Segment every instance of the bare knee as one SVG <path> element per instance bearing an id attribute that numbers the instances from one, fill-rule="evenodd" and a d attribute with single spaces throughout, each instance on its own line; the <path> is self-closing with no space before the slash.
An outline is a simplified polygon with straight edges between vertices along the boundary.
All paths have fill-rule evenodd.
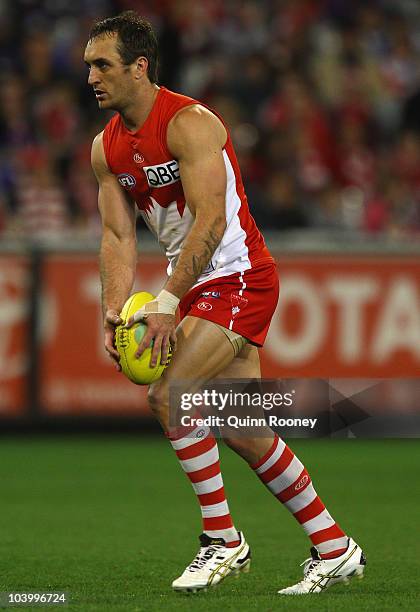
<path id="1" fill-rule="evenodd" d="M 253 462 L 255 454 L 254 445 L 254 441 L 253 439 L 237 437 L 229 437 L 223 439 L 226 445 L 242 457 L 247 461 L 251 463 Z"/>
<path id="2" fill-rule="evenodd" d="M 150 385 L 148 393 L 148 399 L 150 408 L 153 414 L 166 430 L 168 429 L 169 409 L 169 394 L 167 386 L 160 380 Z"/>
<path id="3" fill-rule="evenodd" d="M 273 443 L 274 436 L 273 432 L 269 432 L 266 437 L 251 438 L 241 437 L 230 437 L 224 438 L 224 442 L 233 450 L 246 460 L 249 464 L 253 465 L 259 462 L 262 457 L 264 456 L 271 447 Z"/>

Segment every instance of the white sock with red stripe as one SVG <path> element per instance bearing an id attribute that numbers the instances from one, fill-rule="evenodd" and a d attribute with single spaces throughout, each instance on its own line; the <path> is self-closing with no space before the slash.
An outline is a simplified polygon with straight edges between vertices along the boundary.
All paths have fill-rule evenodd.
<path id="1" fill-rule="evenodd" d="M 258 476 L 276 498 L 284 504 L 301 525 L 322 558 L 333 558 L 345 552 L 348 544 L 348 538 L 331 516 L 318 496 L 312 484 L 311 479 L 303 465 L 286 444 L 276 434 L 273 444 L 268 452 L 262 457 L 258 463 L 251 466 Z"/>
<path id="2" fill-rule="evenodd" d="M 193 487 L 200 505 L 203 523 L 203 532 L 212 538 L 223 538 L 228 547 L 239 544 L 238 532 L 233 525 L 225 495 L 223 481 L 220 469 L 218 445 L 209 427 L 198 427 L 186 436 L 186 430 L 179 437 L 168 436 L 182 466 Z M 197 433 L 201 437 L 196 437 Z"/>

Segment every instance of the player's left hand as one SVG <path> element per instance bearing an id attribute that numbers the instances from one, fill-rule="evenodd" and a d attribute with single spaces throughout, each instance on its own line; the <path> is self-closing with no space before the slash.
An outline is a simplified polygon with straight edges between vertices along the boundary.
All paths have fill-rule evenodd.
<path id="1" fill-rule="evenodd" d="M 159 352 L 161 352 L 160 364 L 167 364 L 169 348 L 171 346 L 173 351 L 175 351 L 177 341 L 175 323 L 175 315 L 159 313 L 147 313 L 142 318 L 147 328 L 147 330 L 136 352 L 136 356 L 140 357 L 146 348 L 148 348 L 153 340 L 153 345 L 150 363 L 150 367 L 155 367 L 158 361 Z M 134 315 L 126 324 L 127 329 L 138 321 Z"/>

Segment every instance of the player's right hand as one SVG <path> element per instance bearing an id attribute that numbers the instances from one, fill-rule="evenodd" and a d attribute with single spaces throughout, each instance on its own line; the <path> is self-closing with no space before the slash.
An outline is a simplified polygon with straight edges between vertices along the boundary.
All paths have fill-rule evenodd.
<path id="1" fill-rule="evenodd" d="M 121 371 L 120 361 L 120 357 L 115 344 L 115 327 L 123 323 L 121 318 L 116 310 L 107 310 L 105 314 L 104 323 L 104 342 L 105 348 L 110 357 L 113 361 L 117 371 Z"/>

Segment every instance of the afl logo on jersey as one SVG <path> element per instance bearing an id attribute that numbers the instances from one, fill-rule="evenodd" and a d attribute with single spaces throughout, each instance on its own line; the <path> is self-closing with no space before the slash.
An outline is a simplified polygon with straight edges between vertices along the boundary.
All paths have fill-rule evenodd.
<path id="1" fill-rule="evenodd" d="M 136 181 L 135 177 L 130 174 L 126 173 L 124 173 L 118 175 L 118 180 L 122 187 L 126 189 L 133 189 L 136 185 Z"/>
<path id="2" fill-rule="evenodd" d="M 179 168 L 178 163 L 175 159 L 166 163 L 147 167 L 143 167 L 149 187 L 156 188 L 160 188 L 174 183 L 180 180 Z"/>

